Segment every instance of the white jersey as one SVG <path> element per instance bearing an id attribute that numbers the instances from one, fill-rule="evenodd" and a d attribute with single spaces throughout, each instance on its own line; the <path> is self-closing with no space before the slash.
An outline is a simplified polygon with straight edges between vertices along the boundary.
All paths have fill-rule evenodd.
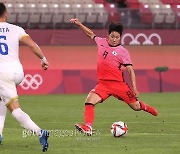
<path id="1" fill-rule="evenodd" d="M 0 22 L 0 72 L 6 72 L 19 73 L 23 73 L 23 69 L 19 59 L 19 42 L 22 37 L 26 35 L 28 35 L 23 28 L 20 27 L 15 25 L 4 22 Z"/>

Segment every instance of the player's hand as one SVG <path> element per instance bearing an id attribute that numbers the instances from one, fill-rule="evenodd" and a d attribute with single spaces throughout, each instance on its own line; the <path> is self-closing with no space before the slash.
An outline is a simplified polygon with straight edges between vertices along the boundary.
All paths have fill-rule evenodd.
<path id="1" fill-rule="evenodd" d="M 77 25 L 80 25 L 82 23 L 76 18 L 72 18 L 74 19 L 70 19 L 70 23 L 73 23 Z"/>
<path id="2" fill-rule="evenodd" d="M 138 98 L 140 94 L 136 89 L 133 89 L 134 94 L 136 98 Z"/>
<path id="3" fill-rule="evenodd" d="M 47 61 L 46 63 L 44 62 L 41 63 L 43 69 L 46 70 L 48 69 L 49 65 L 49 63 Z"/>
<path id="4" fill-rule="evenodd" d="M 49 66 L 49 64 L 47 60 L 45 59 L 47 58 L 43 58 L 41 61 L 41 65 L 44 70 L 47 70 Z"/>

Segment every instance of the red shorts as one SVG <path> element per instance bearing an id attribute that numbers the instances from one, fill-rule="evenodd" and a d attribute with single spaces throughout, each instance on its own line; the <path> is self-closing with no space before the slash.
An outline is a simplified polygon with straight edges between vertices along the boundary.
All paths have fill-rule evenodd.
<path id="1" fill-rule="evenodd" d="M 120 100 L 121 100 L 128 104 L 131 103 L 133 103 L 137 101 L 137 100 L 135 96 L 130 88 L 127 84 L 126 82 L 110 81 L 99 81 L 95 88 L 90 91 L 93 92 L 97 94 L 102 98 L 102 102 L 108 98 L 108 97 L 112 95 L 113 96 Z"/>

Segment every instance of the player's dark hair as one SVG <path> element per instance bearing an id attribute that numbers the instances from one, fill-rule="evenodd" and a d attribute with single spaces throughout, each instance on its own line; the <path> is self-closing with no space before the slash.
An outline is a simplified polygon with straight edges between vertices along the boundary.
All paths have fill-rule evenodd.
<path id="1" fill-rule="evenodd" d="M 115 23 L 111 22 L 109 25 L 108 34 L 109 34 L 114 31 L 118 32 L 120 35 L 121 37 L 123 30 L 123 25 L 120 23 Z"/>
<path id="2" fill-rule="evenodd" d="M 0 2 L 0 17 L 4 16 L 3 15 L 7 10 L 5 5 L 3 4 L 5 3 Z"/>

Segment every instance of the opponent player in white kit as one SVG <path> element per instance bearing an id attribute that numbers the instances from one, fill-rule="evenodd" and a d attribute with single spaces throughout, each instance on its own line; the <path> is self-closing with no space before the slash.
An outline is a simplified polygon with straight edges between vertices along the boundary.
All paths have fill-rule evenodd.
<path id="1" fill-rule="evenodd" d="M 47 140 L 49 136 L 48 131 L 44 130 L 43 130 L 34 123 L 29 116 L 29 115 L 22 111 L 19 104 L 18 100 L 18 96 L 16 88 L 17 85 L 20 84 L 23 79 L 24 75 L 22 66 L 19 60 L 19 42 L 21 42 L 29 46 L 32 51 L 41 61 L 42 68 L 45 70 L 48 68 L 49 64 L 42 52 L 40 48 L 38 46 L 25 31 L 24 29 L 20 27 L 6 22 L 7 16 L 7 11 L 5 5 L 2 3 L 0 3 L 0 99 L 1 97 L 0 106 L 0 144 L 2 141 L 2 134 L 6 115 L 7 107 L 10 112 L 11 112 L 13 117 L 25 128 L 36 133 L 37 136 L 39 136 L 39 140 L 41 145 L 42 145 L 42 150 L 43 152 L 47 151 L 48 147 L 48 143 Z"/>

